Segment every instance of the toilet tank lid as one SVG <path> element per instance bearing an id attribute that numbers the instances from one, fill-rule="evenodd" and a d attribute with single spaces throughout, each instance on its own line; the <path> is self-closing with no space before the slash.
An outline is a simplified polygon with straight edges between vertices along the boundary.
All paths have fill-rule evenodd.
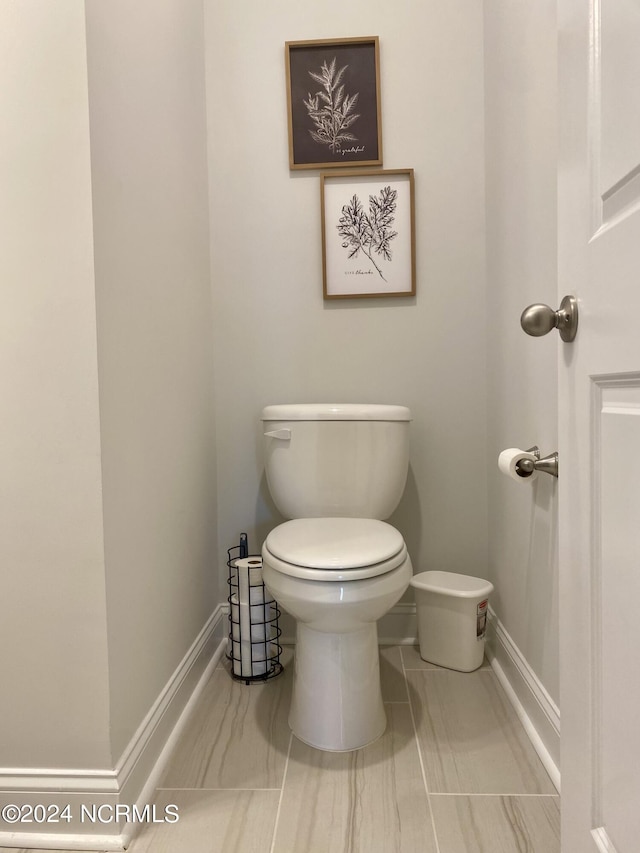
<path id="1" fill-rule="evenodd" d="M 283 404 L 266 406 L 262 412 L 261 421 L 310 421 L 321 420 L 338 421 L 342 420 L 359 421 L 411 421 L 411 412 L 407 407 L 399 405 L 340 403 L 336 404 L 320 403 L 304 403 L 300 404 Z"/>

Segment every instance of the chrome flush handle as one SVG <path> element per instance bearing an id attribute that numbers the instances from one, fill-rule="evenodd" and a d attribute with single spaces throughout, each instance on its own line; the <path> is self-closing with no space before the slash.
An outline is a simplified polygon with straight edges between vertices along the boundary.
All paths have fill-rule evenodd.
<path id="1" fill-rule="evenodd" d="M 270 437 L 275 439 L 284 440 L 291 440 L 291 430 L 287 428 L 282 428 L 276 430 L 264 432 L 264 437 Z"/>

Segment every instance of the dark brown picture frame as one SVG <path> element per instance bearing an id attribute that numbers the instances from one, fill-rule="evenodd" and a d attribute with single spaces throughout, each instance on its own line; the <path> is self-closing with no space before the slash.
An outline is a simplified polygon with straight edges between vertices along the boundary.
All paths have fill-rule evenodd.
<path id="1" fill-rule="evenodd" d="M 303 169 L 382 165 L 382 146 L 380 90 L 379 40 L 377 36 L 327 40 L 288 41 L 285 45 L 289 154 L 290 170 Z"/>

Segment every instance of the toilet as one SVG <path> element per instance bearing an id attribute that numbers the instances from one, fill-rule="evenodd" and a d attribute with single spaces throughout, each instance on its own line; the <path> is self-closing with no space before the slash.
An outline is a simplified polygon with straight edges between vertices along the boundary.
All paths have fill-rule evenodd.
<path id="1" fill-rule="evenodd" d="M 343 751 L 358 749 L 378 739 L 387 726 L 380 686 L 377 622 L 403 595 L 412 577 L 412 565 L 401 533 L 384 521 L 395 511 L 404 491 L 408 468 L 410 410 L 404 406 L 364 404 L 294 404 L 267 406 L 262 412 L 265 475 L 275 506 L 287 520 L 269 533 L 262 548 L 263 582 L 279 604 L 296 619 L 295 666 L 289 724 L 294 734 L 305 743 L 322 750 Z"/>

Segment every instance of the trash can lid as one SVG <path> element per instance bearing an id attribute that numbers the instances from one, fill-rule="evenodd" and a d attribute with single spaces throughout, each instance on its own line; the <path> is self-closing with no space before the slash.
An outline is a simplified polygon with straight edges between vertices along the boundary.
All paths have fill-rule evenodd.
<path id="1" fill-rule="evenodd" d="M 493 584 L 486 580 L 479 578 L 455 573 L 439 571 L 426 571 L 413 576 L 410 585 L 416 589 L 463 598 L 482 597 L 488 596 L 494 589 Z"/>

